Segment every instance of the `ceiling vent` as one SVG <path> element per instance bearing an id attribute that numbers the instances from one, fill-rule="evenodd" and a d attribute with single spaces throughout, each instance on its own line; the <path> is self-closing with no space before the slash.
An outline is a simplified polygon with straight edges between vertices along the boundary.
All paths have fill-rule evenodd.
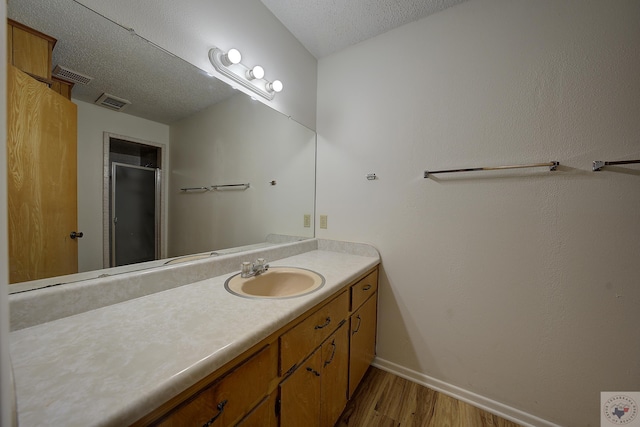
<path id="1" fill-rule="evenodd" d="M 95 102 L 95 104 L 108 108 L 115 111 L 121 111 L 131 104 L 131 102 L 127 100 L 120 98 L 114 96 L 106 93 L 103 93 Z"/>
<path id="2" fill-rule="evenodd" d="M 85 85 L 92 81 L 93 78 L 82 74 L 59 65 L 56 65 L 52 73 L 52 75 L 63 80 L 74 83 Z"/>

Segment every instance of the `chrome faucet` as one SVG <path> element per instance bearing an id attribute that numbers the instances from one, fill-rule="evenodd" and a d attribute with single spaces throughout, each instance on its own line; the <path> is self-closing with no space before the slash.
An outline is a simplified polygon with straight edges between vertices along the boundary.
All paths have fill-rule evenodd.
<path id="1" fill-rule="evenodd" d="M 248 278 L 256 276 L 265 272 L 268 270 L 269 266 L 264 258 L 258 258 L 254 263 L 248 262 L 242 262 L 241 267 L 241 278 Z"/>

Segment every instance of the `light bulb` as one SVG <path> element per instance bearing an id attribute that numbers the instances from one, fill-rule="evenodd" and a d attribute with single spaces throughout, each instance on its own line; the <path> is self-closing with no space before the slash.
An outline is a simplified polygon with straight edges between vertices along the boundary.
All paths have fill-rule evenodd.
<path id="1" fill-rule="evenodd" d="M 266 84 L 266 87 L 269 92 L 280 92 L 283 90 L 283 86 L 282 82 L 278 80 L 275 80 Z"/>
<path id="2" fill-rule="evenodd" d="M 223 55 L 222 54 L 221 61 L 225 66 L 231 66 L 231 65 L 240 63 L 240 62 L 242 58 L 241 54 L 237 49 L 233 48 Z"/>
<path id="3" fill-rule="evenodd" d="M 264 70 L 261 66 L 257 65 L 251 69 L 247 71 L 246 75 L 249 80 L 257 79 L 261 79 L 263 78 L 265 74 Z"/>

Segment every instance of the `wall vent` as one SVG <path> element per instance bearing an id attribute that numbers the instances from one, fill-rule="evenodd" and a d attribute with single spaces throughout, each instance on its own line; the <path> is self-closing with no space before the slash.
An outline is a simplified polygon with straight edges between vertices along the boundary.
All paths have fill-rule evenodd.
<path id="1" fill-rule="evenodd" d="M 103 93 L 95 102 L 95 104 L 108 108 L 115 111 L 121 111 L 131 104 L 131 102 L 127 100 L 120 98 L 114 96 L 106 93 Z"/>
<path id="2" fill-rule="evenodd" d="M 59 65 L 56 65 L 52 73 L 52 75 L 61 79 L 67 81 L 74 83 L 86 85 L 93 80 L 93 78 Z"/>

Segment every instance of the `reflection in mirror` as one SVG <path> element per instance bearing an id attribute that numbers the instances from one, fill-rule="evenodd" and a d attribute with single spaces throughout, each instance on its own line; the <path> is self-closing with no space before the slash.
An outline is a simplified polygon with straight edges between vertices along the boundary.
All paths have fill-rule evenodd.
<path id="1" fill-rule="evenodd" d="M 155 268 L 165 264 L 166 259 L 107 269 L 104 253 L 109 251 L 109 237 L 104 237 L 103 206 L 109 203 L 105 183 L 103 143 L 106 135 L 119 135 L 165 148 L 160 166 L 162 179 L 159 237 L 161 259 L 203 253 L 215 255 L 279 243 L 292 239 L 313 237 L 313 221 L 305 227 L 305 216 L 313 216 L 315 183 L 315 133 L 285 116 L 233 89 L 199 69 L 137 36 L 133 30 L 126 29 L 72 0 L 9 0 L 7 13 L 9 18 L 57 39 L 53 52 L 51 68 L 59 65 L 93 78 L 87 85 L 76 83 L 71 92 L 71 101 L 77 105 L 77 230 L 84 233 L 82 239 L 75 239 L 78 251 L 78 274 L 13 284 L 10 293 L 145 268 Z M 131 102 L 123 112 L 116 112 L 93 104 L 104 92 Z M 215 185 L 240 184 L 249 183 L 249 188 L 223 187 L 211 189 Z M 37 240 L 30 243 L 31 252 L 43 244 Z M 193 187 L 207 187 L 201 191 L 181 191 Z M 106 217 L 107 225 L 114 218 Z"/>

